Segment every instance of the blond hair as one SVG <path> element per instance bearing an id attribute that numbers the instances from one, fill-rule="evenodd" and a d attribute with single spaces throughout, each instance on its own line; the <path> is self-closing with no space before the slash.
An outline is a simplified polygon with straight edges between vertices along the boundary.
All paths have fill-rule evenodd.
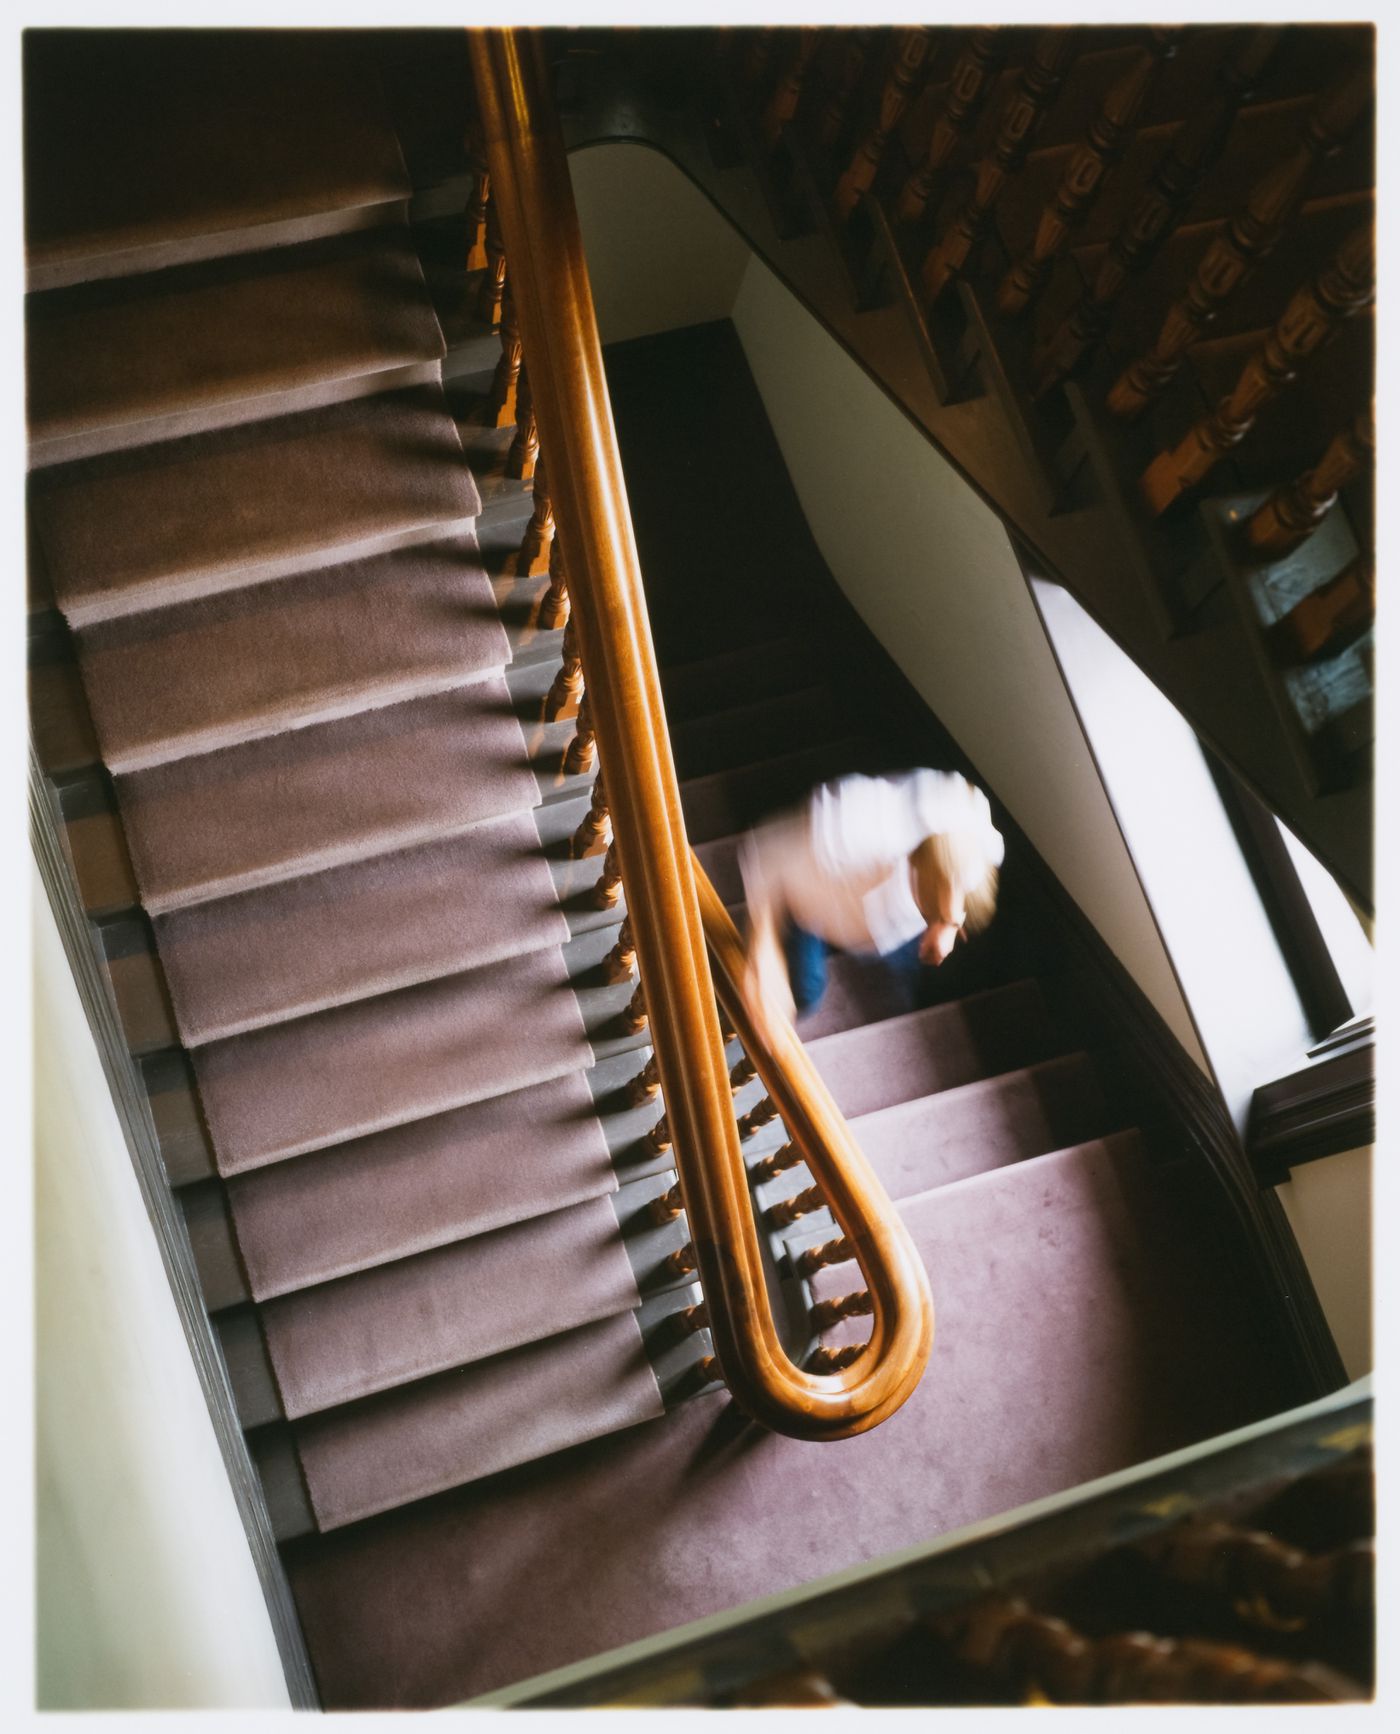
<path id="1" fill-rule="evenodd" d="M 971 934 L 986 928 L 995 913 L 999 878 L 997 866 L 990 863 L 977 833 L 971 829 L 953 829 L 926 837 L 911 854 L 916 899 L 926 920 L 931 924 L 946 919 L 945 912 L 954 909 L 960 894 L 965 908 L 964 928 Z"/>

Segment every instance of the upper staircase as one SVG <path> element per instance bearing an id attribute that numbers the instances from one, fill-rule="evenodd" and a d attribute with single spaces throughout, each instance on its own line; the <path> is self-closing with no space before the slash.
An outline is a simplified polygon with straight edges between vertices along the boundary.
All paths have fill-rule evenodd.
<path id="1" fill-rule="evenodd" d="M 1295 1395 L 1227 1213 L 1164 1129 L 1123 1099 L 1010 862 L 1001 923 L 948 974 L 944 1002 L 914 1008 L 870 965 L 839 959 L 828 999 L 804 1030 L 813 1062 L 895 1204 L 933 1282 L 940 1334 L 919 1391 L 882 1426 L 833 1444 L 782 1437 L 746 1421 L 720 1384 L 635 984 L 625 896 L 602 826 L 577 664 L 513 341 L 499 254 L 467 273 L 480 180 L 434 154 L 443 136 L 399 93 L 436 90 L 456 38 L 260 33 L 27 33 L 32 718 L 36 757 L 157 1139 L 326 1707 L 443 1705 L 836 1570 L 1271 1412 Z M 854 680 L 760 407 L 723 328 L 615 356 L 610 381 L 650 591 L 687 829 L 724 903 L 738 907 L 737 834 L 826 775 L 890 763 L 878 697 Z M 794 1355 L 839 1369 L 870 1333 L 860 1273 L 737 1043 L 729 1042 L 744 1158 Z M 785 575 L 745 556 L 717 507 L 758 476 L 805 555 Z M 672 406 L 682 381 L 734 426 L 729 449 L 693 445 Z M 714 550 L 708 591 L 676 586 L 667 554 L 679 535 Z"/>

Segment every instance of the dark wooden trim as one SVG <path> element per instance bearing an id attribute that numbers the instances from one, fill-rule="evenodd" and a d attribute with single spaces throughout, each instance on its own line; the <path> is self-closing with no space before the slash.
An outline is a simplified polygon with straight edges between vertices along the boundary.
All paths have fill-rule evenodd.
<path id="1" fill-rule="evenodd" d="M 97 1048 L 196 1370 L 265 1597 L 293 1708 L 319 1709 L 319 1698 L 289 1585 L 273 1535 L 262 1488 L 238 1420 L 228 1376 L 204 1302 L 183 1218 L 167 1181 L 147 1095 L 126 1043 L 102 970 L 95 934 L 82 908 L 71 866 L 63 848 L 57 802 L 39 767 L 31 744 L 29 762 L 31 832 L 38 867 Z M 191 1548 L 200 1546 L 197 1532 L 188 1537 Z"/>
<path id="2" fill-rule="evenodd" d="M 1294 1166 L 1372 1144 L 1375 1136 L 1375 1054 L 1373 1042 L 1366 1040 L 1338 1050 L 1287 1076 L 1259 1087 L 1253 1095 L 1245 1142 L 1261 1187 L 1281 1184 Z"/>

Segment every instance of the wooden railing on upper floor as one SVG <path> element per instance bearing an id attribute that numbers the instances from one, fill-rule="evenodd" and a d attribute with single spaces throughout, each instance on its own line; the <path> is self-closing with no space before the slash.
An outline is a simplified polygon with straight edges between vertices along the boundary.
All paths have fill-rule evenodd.
<path id="1" fill-rule="evenodd" d="M 595 848 L 611 823 L 615 841 L 600 896 L 615 898 L 620 874 L 641 982 L 631 1016 L 649 1021 L 659 1082 L 708 1323 L 726 1384 L 748 1414 L 773 1429 L 814 1440 L 850 1436 L 883 1421 L 911 1395 L 931 1352 L 934 1314 L 926 1275 L 902 1221 L 855 1143 L 795 1035 L 765 1046 L 747 1018 L 740 989 L 744 957 L 739 935 L 688 849 L 570 179 L 536 32 L 480 31 L 469 36 L 493 218 L 481 217 L 495 318 L 508 296 L 507 373 L 518 340 L 540 449 L 548 465 L 548 492 L 527 536 L 536 565 L 553 529 L 552 622 L 568 607 L 569 639 L 563 676 L 571 696 L 583 696 L 570 768 L 587 769 L 595 745 L 603 769 L 579 847 Z M 860 1262 L 873 1323 L 868 1344 L 826 1373 L 793 1363 L 773 1321 L 716 1008 L 716 993 L 842 1231 L 841 1253 Z M 504 277 L 495 270 L 494 237 L 508 261 Z"/>

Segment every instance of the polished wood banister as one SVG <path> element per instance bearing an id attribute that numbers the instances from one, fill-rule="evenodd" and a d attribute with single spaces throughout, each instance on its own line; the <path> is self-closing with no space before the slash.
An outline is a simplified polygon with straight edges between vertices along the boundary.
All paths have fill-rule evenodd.
<path id="1" fill-rule="evenodd" d="M 542 447 L 549 455 L 551 496 L 602 761 L 678 1173 L 716 1348 L 730 1391 L 749 1415 L 778 1431 L 807 1439 L 839 1438 L 863 1431 L 892 1414 L 915 1388 L 932 1344 L 932 1303 L 917 1252 L 793 1033 L 765 1051 L 742 1006 L 742 942 L 702 872 L 693 871 L 662 704 L 578 221 L 537 31 L 467 32 L 495 212 L 507 255 Z M 857 1254 L 873 1303 L 872 1340 L 853 1365 L 827 1377 L 802 1370 L 786 1354 L 770 1311 L 763 1261 L 739 1142 L 707 955 L 707 938 L 717 960 L 720 998 L 781 1111 Z"/>

